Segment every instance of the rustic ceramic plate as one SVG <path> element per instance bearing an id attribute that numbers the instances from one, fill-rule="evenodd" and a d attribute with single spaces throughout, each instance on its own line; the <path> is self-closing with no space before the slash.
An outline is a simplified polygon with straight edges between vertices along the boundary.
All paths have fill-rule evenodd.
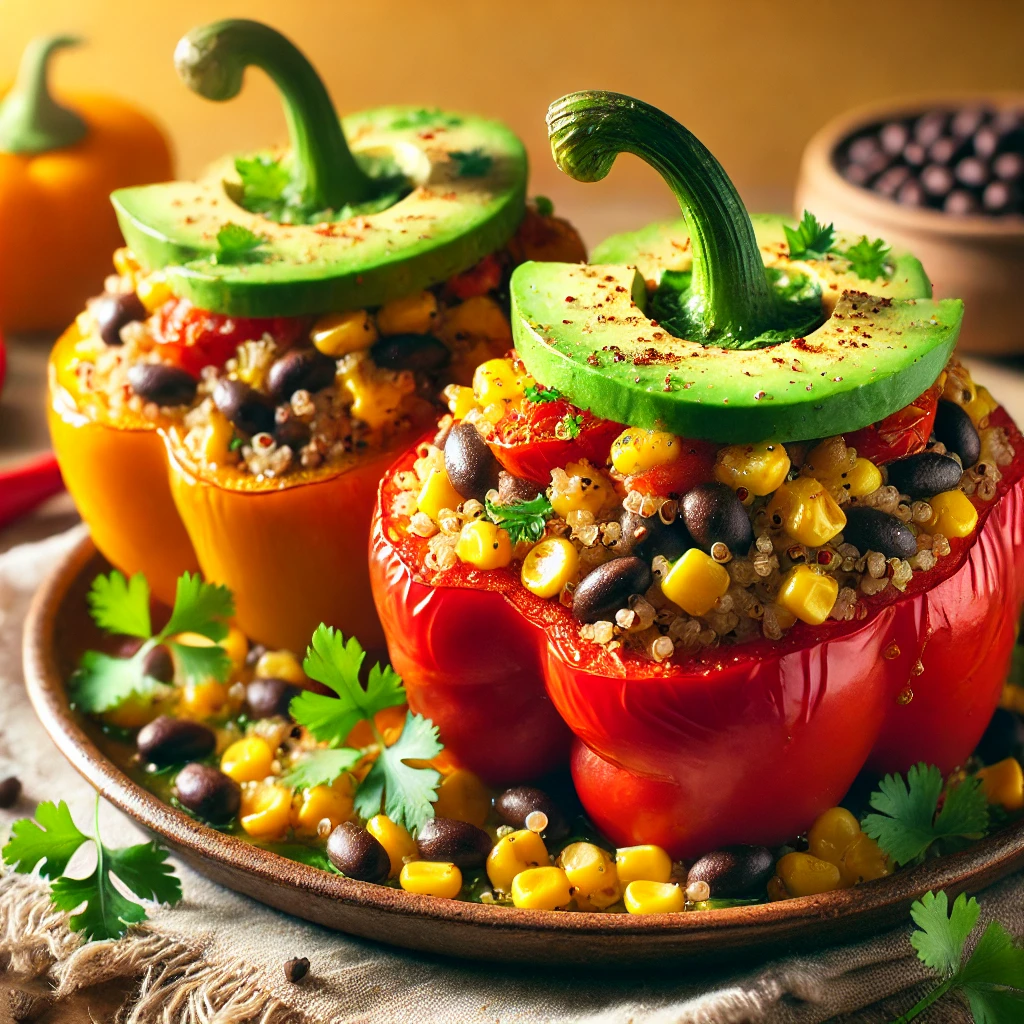
<path id="1" fill-rule="evenodd" d="M 199 824 L 133 782 L 97 748 L 78 716 L 70 710 L 65 684 L 82 651 L 99 640 L 86 608 L 85 594 L 94 576 L 110 568 L 87 539 L 68 555 L 36 595 L 24 631 L 24 667 L 29 694 L 45 728 L 74 767 L 110 801 L 152 832 L 187 863 L 209 878 L 276 908 L 342 932 L 414 949 L 469 958 L 549 964 L 636 964 L 676 958 L 736 959 L 849 940 L 907 921 L 910 903 L 928 890 L 946 889 L 951 898 L 962 891 L 973 893 L 1024 866 L 1024 823 L 1019 823 L 963 852 L 887 878 L 843 891 L 763 905 L 684 914 L 644 916 L 527 911 L 444 900 L 347 879 L 284 858 Z"/>

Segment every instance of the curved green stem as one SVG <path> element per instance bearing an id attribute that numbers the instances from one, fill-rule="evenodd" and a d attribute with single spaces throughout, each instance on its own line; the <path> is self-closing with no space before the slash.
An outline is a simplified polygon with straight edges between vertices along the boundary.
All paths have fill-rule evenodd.
<path id="1" fill-rule="evenodd" d="M 683 126 L 653 106 L 623 95 L 601 91 L 572 93 L 552 103 L 546 117 L 553 156 L 560 169 L 579 181 L 599 181 L 607 175 L 620 151 L 635 154 L 656 169 L 675 194 L 690 232 L 693 266 L 688 309 L 700 338 L 728 348 L 776 327 L 775 306 L 749 216 L 731 180 L 709 150 Z"/>
<path id="2" fill-rule="evenodd" d="M 24 50 L 15 83 L 0 105 L 0 151 L 11 153 L 38 153 L 73 145 L 88 133 L 86 122 L 75 112 L 58 104 L 49 91 L 48 73 L 51 55 L 59 49 L 77 45 L 82 41 L 73 36 L 53 35 L 33 39 Z"/>
<path id="3" fill-rule="evenodd" d="M 241 88 L 246 67 L 253 65 L 266 71 L 281 92 L 292 147 L 291 191 L 299 205 L 311 211 L 333 209 L 368 200 L 374 193 L 372 180 L 360 169 L 349 149 L 338 118 L 325 86 L 306 57 L 283 35 L 262 23 L 243 19 L 227 19 L 194 29 L 180 40 L 175 51 L 175 65 L 180 77 L 192 90 L 209 99 L 223 102 L 236 96 Z"/>

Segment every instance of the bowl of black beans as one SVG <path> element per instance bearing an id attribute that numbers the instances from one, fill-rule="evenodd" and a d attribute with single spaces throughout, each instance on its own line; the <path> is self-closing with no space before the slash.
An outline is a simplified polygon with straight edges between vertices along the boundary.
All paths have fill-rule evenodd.
<path id="1" fill-rule="evenodd" d="M 966 309 L 960 348 L 970 351 L 993 354 L 1024 354 L 1024 318 L 1020 313 L 1019 292 L 1024 276 L 1024 93 L 978 98 L 909 101 L 853 111 L 830 122 L 811 140 L 804 154 L 796 196 L 797 213 L 810 209 L 817 218 L 915 252 L 931 273 L 936 296 L 963 296 Z"/>

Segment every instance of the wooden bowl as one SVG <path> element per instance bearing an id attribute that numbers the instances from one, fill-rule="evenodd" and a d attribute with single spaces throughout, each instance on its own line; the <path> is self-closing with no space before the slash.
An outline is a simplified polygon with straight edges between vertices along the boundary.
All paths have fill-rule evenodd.
<path id="1" fill-rule="evenodd" d="M 1024 276 L 1024 217 L 953 216 L 936 210 L 906 207 L 845 180 L 836 169 L 832 158 L 841 141 L 870 125 L 938 109 L 951 109 L 982 103 L 998 109 L 1009 108 L 1024 109 L 1024 93 L 1003 93 L 985 96 L 973 95 L 916 97 L 858 108 L 829 121 L 811 140 L 804 151 L 795 195 L 795 209 L 798 216 L 807 208 L 819 219 L 872 238 L 880 237 L 896 247 L 908 249 L 920 259 L 930 277 L 937 297 L 959 297 L 965 301 L 965 316 L 959 342 L 961 351 L 993 355 L 1024 354 L 1024 321 L 1019 312 L 1019 288 Z"/>
<path id="2" fill-rule="evenodd" d="M 945 889 L 951 898 L 964 890 L 973 893 L 1024 866 L 1024 823 L 1018 823 L 960 853 L 851 889 L 777 903 L 704 912 L 644 916 L 531 911 L 443 900 L 344 878 L 287 859 L 201 825 L 132 781 L 97 748 L 80 718 L 69 707 L 65 682 L 83 650 L 97 642 L 98 634 L 87 613 L 85 595 L 93 578 L 111 567 L 85 539 L 60 564 L 35 596 L 24 630 L 24 670 L 29 695 L 45 728 L 69 761 L 108 800 L 136 820 L 197 871 L 222 884 L 273 907 L 339 931 L 413 949 L 467 958 L 552 965 L 577 964 L 622 966 L 668 960 L 733 960 L 846 941 L 908 921 L 909 904 L 928 890 Z"/>

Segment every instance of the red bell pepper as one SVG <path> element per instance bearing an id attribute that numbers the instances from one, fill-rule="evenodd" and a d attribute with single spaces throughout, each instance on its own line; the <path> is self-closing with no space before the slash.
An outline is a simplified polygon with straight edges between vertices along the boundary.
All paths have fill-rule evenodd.
<path id="1" fill-rule="evenodd" d="M 995 708 L 1008 667 L 1024 586 L 1024 439 L 1001 408 L 990 419 L 1005 428 L 1017 453 L 991 502 L 978 501 L 979 527 L 969 539 L 951 541 L 951 553 L 928 572 L 915 574 L 902 595 L 892 587 L 864 601 L 867 617 L 813 627 L 798 622 L 783 639 L 724 646 L 660 665 L 622 651 L 611 653 L 579 639 L 579 625 L 560 603 L 534 597 L 509 569 L 481 572 L 464 565 L 432 575 L 423 568 L 427 542 L 398 531 L 388 514 L 395 494 L 392 472 L 383 481 L 371 539 L 371 578 L 395 668 L 403 675 L 412 708 L 434 719 L 452 756 L 493 783 L 525 781 L 560 763 L 565 753 L 565 722 L 576 737 L 571 767 L 579 796 L 594 821 L 616 844 L 659 843 L 675 857 L 689 857 L 732 842 L 777 844 L 804 830 L 819 813 L 839 800 L 862 768 L 900 772 L 921 759 L 950 771 L 973 750 Z M 393 470 L 410 470 L 415 454 L 409 451 Z"/>

